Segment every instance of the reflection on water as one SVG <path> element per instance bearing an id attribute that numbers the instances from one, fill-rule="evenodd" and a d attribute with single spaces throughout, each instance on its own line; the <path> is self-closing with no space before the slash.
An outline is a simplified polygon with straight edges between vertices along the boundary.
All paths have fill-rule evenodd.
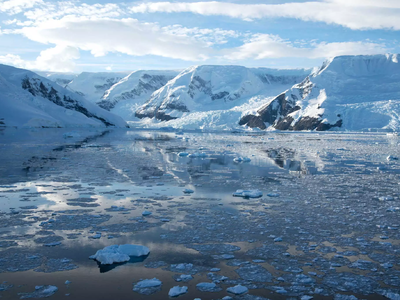
<path id="1" fill-rule="evenodd" d="M 400 240 L 397 213 L 400 166 L 397 161 L 387 161 L 387 155 L 400 156 L 397 139 L 375 134 L 310 133 L 222 134 L 126 131 L 117 129 L 108 131 L 88 130 L 7 130 L 0 134 L 0 247 L 3 258 L 0 262 L 0 281 L 9 280 L 16 285 L 22 284 L 31 286 L 50 283 L 53 275 L 58 278 L 58 287 L 62 278 L 90 284 L 88 277 L 103 282 L 93 294 L 98 300 L 118 294 L 121 299 L 132 298 L 131 283 L 140 279 L 157 277 L 163 281 L 162 291 L 149 298 L 158 299 L 166 295 L 170 287 L 180 284 L 171 279 L 177 273 L 192 273 L 195 279 L 187 284 L 190 292 L 181 299 L 226 297 L 225 288 L 239 284 L 248 286 L 252 294 L 279 300 L 276 285 L 285 288 L 287 297 L 299 297 L 312 293 L 315 298 L 332 297 L 343 290 L 323 286 L 322 276 L 333 276 L 341 270 L 359 275 L 358 268 L 369 263 L 352 264 L 358 260 L 371 260 L 371 273 L 361 273 L 371 280 L 391 285 L 399 275 L 398 252 L 395 248 Z M 151 251 L 149 256 L 110 266 L 99 265 L 87 258 L 107 245 L 128 243 L 147 245 Z M 34 265 L 28 270 L 59 270 L 55 273 L 23 271 L 19 277 L 10 271 L 19 272 L 14 262 L 21 257 L 40 257 L 40 266 Z M 232 193 L 238 189 L 259 189 L 265 195 L 258 199 L 233 198 Z M 196 283 L 214 281 L 224 288 L 220 293 L 197 292 Z M 254 277 L 259 265 L 272 275 L 273 282 L 256 282 Z M 78 289 L 72 284 L 67 292 L 77 299 L 91 295 L 82 284 Z M 230 278 L 221 281 L 208 274 L 211 268 L 222 268 L 219 274 Z M 75 270 L 61 271 L 63 258 L 80 267 Z M 177 154 L 184 151 L 189 153 L 204 152 L 205 157 L 182 157 Z M 14 299 L 20 290 L 15 288 L 3 293 L 5 299 Z M 367 279 L 362 277 L 355 277 L 356 286 L 363 288 Z M 192 264 L 194 268 L 178 270 L 174 264 Z M 251 162 L 234 162 L 235 157 L 249 157 Z M 183 189 L 192 189 L 194 194 L 184 194 Z M 368 294 L 378 297 L 379 288 Z M 152 212 L 148 217 L 141 214 L 144 210 Z M 124 292 L 119 292 L 119 285 L 124 282 Z M 359 289 L 345 291 L 354 294 L 359 293 Z M 53 299 L 63 298 L 63 293 L 58 293 Z M 109 280 L 98 279 L 99 272 Z M 390 201 L 379 201 L 380 197 L 387 197 Z M 132 280 L 125 277 L 133 272 Z M 316 288 L 321 290 L 320 294 L 314 294 Z M 240 245 L 239 251 L 231 245 Z"/>

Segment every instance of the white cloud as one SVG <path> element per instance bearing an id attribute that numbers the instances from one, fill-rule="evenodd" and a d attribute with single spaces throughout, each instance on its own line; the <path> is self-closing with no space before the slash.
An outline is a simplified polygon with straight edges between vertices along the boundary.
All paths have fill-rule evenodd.
<path id="1" fill-rule="evenodd" d="M 37 26 L 27 27 L 15 30 L 15 33 L 19 33 L 34 41 L 45 44 L 67 45 L 91 52 L 96 57 L 103 56 L 110 52 L 121 53 L 136 56 L 153 55 L 178 59 L 197 61 L 206 59 L 211 50 L 204 42 L 196 41 L 188 37 L 175 35 L 165 31 L 156 24 L 152 23 L 144 23 L 134 19 L 123 19 L 95 18 L 67 16 L 59 20 L 51 20 L 39 23 Z"/>
<path id="2" fill-rule="evenodd" d="M 153 13 L 157 12 L 174 13 L 189 12 L 209 16 L 214 16 L 218 15 L 249 20 L 264 18 L 289 18 L 300 19 L 304 21 L 315 21 L 340 25 L 356 30 L 365 29 L 389 29 L 400 30 L 400 1 L 394 0 L 354 0 L 329 0 L 322 2 L 298 2 L 279 4 L 239 4 L 213 1 L 211 2 L 193 2 L 189 3 L 179 2 L 161 2 L 145 3 L 131 7 L 131 13 Z"/>
<path id="3" fill-rule="evenodd" d="M 47 49 L 42 51 L 35 61 L 29 61 L 23 60 L 19 55 L 8 54 L 4 56 L 0 56 L 0 63 L 10 65 L 17 67 L 26 69 L 46 71 L 61 72 L 70 72 L 74 70 L 75 66 L 74 60 L 79 59 L 79 50 L 76 48 L 68 46 L 60 46 L 62 45 Z"/>
<path id="4" fill-rule="evenodd" d="M 33 8 L 35 6 L 39 4 L 43 4 L 43 0 L 10 0 L 6 1 L 0 1 L 0 12 L 4 12 L 12 15 L 13 14 L 17 14 L 22 12 L 27 9 Z"/>
<path id="5" fill-rule="evenodd" d="M 257 59 L 290 57 L 305 58 L 324 58 L 342 55 L 375 54 L 379 54 L 387 52 L 389 51 L 384 45 L 368 42 L 351 42 L 321 43 L 312 45 L 312 47 L 296 47 L 295 44 L 282 39 L 278 36 L 265 34 L 260 34 L 254 36 L 241 46 L 236 48 L 227 50 L 226 58 L 232 60 Z"/>
<path id="6" fill-rule="evenodd" d="M 119 5 L 110 3 L 104 4 L 96 4 L 90 5 L 85 3 L 81 4 L 78 4 L 74 2 L 64 1 L 60 1 L 55 3 L 48 3 L 44 6 L 27 11 L 24 13 L 25 17 L 32 21 L 39 22 L 47 21 L 55 19 L 59 19 L 65 16 L 72 16 L 74 17 L 83 16 L 101 18 L 115 18 L 125 14 Z"/>
<path id="7" fill-rule="evenodd" d="M 237 38 L 241 36 L 241 34 L 233 30 L 224 30 L 219 28 L 207 29 L 195 27 L 191 28 L 184 27 L 180 25 L 174 25 L 170 26 L 162 27 L 162 30 L 167 33 L 182 37 L 189 37 L 196 41 L 200 41 L 205 43 L 209 46 L 212 46 L 216 44 L 223 44 L 227 43 L 229 38 Z"/>

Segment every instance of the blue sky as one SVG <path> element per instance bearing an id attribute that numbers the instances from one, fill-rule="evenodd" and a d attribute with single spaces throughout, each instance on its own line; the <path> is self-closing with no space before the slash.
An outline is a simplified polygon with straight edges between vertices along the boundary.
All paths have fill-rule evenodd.
<path id="1" fill-rule="evenodd" d="M 383 53 L 399 53 L 400 23 L 400 0 L 328 0 L 308 1 L 298 0 L 282 1 L 274 0 L 186 1 L 141 1 L 129 2 L 85 0 L 56 1 L 42 0 L 0 0 L 0 63 L 36 70 L 59 72 L 106 71 L 122 71 L 142 69 L 181 69 L 192 65 L 209 64 L 232 64 L 256 67 L 291 68 L 319 66 L 326 58 L 339 55 L 365 55 Z"/>

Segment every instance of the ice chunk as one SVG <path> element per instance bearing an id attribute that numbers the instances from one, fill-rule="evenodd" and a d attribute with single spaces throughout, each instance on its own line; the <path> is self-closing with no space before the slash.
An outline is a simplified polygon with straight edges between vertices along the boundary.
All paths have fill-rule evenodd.
<path id="1" fill-rule="evenodd" d="M 232 160 L 235 162 L 250 162 L 251 160 L 250 158 L 244 157 L 237 157 Z"/>
<path id="2" fill-rule="evenodd" d="M 90 258 L 96 260 L 102 264 L 108 264 L 119 263 L 129 261 L 131 256 L 139 257 L 148 255 L 150 251 L 147 247 L 139 245 L 134 245 L 127 244 L 123 245 L 114 245 L 108 246 L 102 249 L 97 251 L 95 255 L 90 256 Z"/>
<path id="3" fill-rule="evenodd" d="M 155 278 L 151 279 L 146 279 L 138 282 L 134 287 L 135 288 L 142 288 L 157 287 L 162 285 L 162 283 L 159 279 Z"/>
<path id="4" fill-rule="evenodd" d="M 237 286 L 227 288 L 227 292 L 237 295 L 240 295 L 248 292 L 248 288 L 239 284 L 240 285 L 235 285 Z"/>
<path id="5" fill-rule="evenodd" d="M 187 293 L 188 289 L 186 286 L 181 287 L 179 286 L 173 286 L 175 287 L 171 288 L 168 294 L 171 297 L 176 297 L 183 294 Z"/>
<path id="6" fill-rule="evenodd" d="M 263 196 L 263 193 L 259 190 L 238 190 L 232 195 L 235 197 L 253 198 L 259 198 Z"/>
<path id="7" fill-rule="evenodd" d="M 154 279 L 148 279 L 142 280 L 138 282 L 134 285 L 133 290 L 134 291 L 141 294 L 145 295 L 149 295 L 154 293 L 160 291 L 161 289 L 162 282 L 158 279 L 156 278 L 152 278 Z"/>
<path id="8" fill-rule="evenodd" d="M 196 288 L 200 291 L 205 292 L 217 292 L 223 290 L 214 283 L 204 282 L 196 284 Z"/>
<path id="9" fill-rule="evenodd" d="M 37 298 L 43 298 L 52 296 L 58 289 L 56 286 L 48 285 L 46 286 L 37 286 L 35 287 L 35 291 L 31 293 L 21 293 L 17 294 L 21 296 L 20 299 Z"/>

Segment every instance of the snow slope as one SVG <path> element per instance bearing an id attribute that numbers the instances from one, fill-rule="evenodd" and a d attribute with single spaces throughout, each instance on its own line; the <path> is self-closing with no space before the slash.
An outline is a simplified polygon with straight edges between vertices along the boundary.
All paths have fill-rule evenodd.
<path id="1" fill-rule="evenodd" d="M 140 123 L 151 127 L 158 126 L 169 126 L 180 128 L 200 129 L 205 127 L 222 126 L 229 127 L 236 126 L 238 121 L 244 110 L 252 108 L 256 105 L 262 105 L 266 99 L 302 80 L 309 74 L 311 70 L 277 70 L 264 68 L 252 69 L 240 66 L 206 66 L 196 66 L 186 69 L 160 89 L 153 93 L 150 99 L 136 111 L 136 116 L 145 120 Z M 161 123 L 153 120 L 169 121 Z M 149 117 L 152 121 L 144 119 Z"/>
<path id="2" fill-rule="evenodd" d="M 101 107 L 114 113 L 122 117 L 126 120 L 136 120 L 135 113 L 137 108 L 148 100 L 153 92 L 164 86 L 167 82 L 175 77 L 180 72 L 169 70 L 162 71 L 152 70 L 149 71 L 141 70 L 129 73 L 83 73 L 79 75 L 68 85 L 68 89 L 72 90 L 85 97 L 92 102 L 96 103 Z"/>
<path id="3" fill-rule="evenodd" d="M 37 74 L 56 83 L 65 88 L 68 84 L 72 82 L 78 75 L 73 73 L 68 73 L 50 72 L 36 72 L 36 74 Z"/>
<path id="4" fill-rule="evenodd" d="M 148 100 L 153 92 L 164 86 L 167 82 L 175 77 L 180 72 L 171 70 L 171 71 L 166 70 L 162 71 L 153 70 L 147 71 L 142 70 L 133 72 L 109 88 L 104 94 L 101 101 L 96 102 L 99 106 L 111 111 L 127 120 L 131 120 L 135 119 L 135 112 L 137 108 Z"/>
<path id="5" fill-rule="evenodd" d="M 92 102 L 98 102 L 103 96 L 107 90 L 117 83 L 122 79 L 129 75 L 129 72 L 103 72 L 97 73 L 87 72 L 83 72 L 74 78 L 72 82 L 67 85 L 67 89 L 75 92 L 84 97 L 88 100 Z"/>
<path id="6" fill-rule="evenodd" d="M 355 56 L 340 56 L 326 61 L 322 66 L 303 81 L 276 97 L 266 104 L 260 107 L 254 112 L 242 117 L 238 124 L 260 129 L 301 130 L 327 130 L 334 128 L 345 130 L 359 130 L 369 128 L 375 128 L 391 130 L 400 130 L 398 103 L 400 99 L 400 67 L 397 54 L 391 55 Z"/>
<path id="7" fill-rule="evenodd" d="M 80 96 L 63 88 L 57 84 L 30 71 L 5 65 L 0 65 L 0 119 L 4 126 L 27 127 L 101 127 L 110 126 L 125 127 L 126 123 L 123 119 L 91 103 Z"/>

